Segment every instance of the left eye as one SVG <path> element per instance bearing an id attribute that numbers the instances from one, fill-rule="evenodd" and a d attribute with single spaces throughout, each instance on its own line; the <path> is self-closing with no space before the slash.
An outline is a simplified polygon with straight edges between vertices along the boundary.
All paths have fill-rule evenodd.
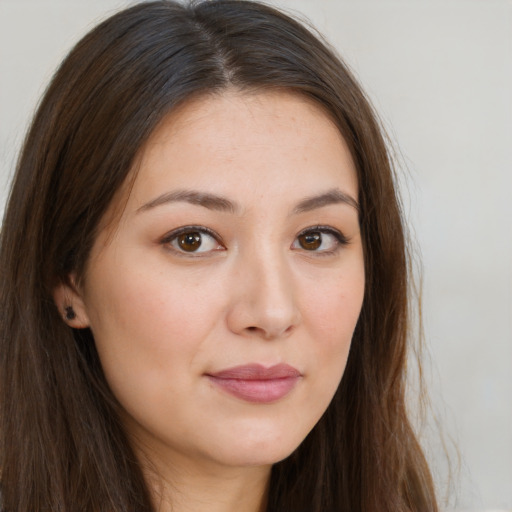
<path id="1" fill-rule="evenodd" d="M 223 249 L 223 247 L 214 236 L 206 231 L 192 228 L 187 230 L 180 230 L 179 232 L 171 233 L 164 241 L 164 243 L 168 244 L 175 250 L 181 253 L 204 253 Z"/>
<path id="2" fill-rule="evenodd" d="M 305 231 L 298 235 L 292 246 L 293 249 L 300 249 L 313 252 L 335 252 L 338 247 L 347 243 L 342 234 L 331 230 L 314 229 L 312 230 Z"/>

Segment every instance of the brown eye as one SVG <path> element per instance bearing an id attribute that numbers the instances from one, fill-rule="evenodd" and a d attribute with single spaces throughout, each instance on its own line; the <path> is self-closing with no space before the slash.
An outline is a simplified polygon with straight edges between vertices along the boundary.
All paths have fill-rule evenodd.
<path id="1" fill-rule="evenodd" d="M 319 256 L 334 254 L 343 246 L 348 245 L 348 240 L 340 231 L 329 226 L 316 226 L 307 229 L 298 234 L 290 248 L 297 250 L 307 251 Z"/>
<path id="2" fill-rule="evenodd" d="M 183 256 L 186 255 L 194 256 L 205 255 L 208 253 L 225 250 L 225 246 L 221 243 L 215 233 L 206 228 L 191 226 L 178 229 L 174 232 L 168 234 L 162 241 L 163 246 L 170 246 L 174 251 Z"/>
<path id="3" fill-rule="evenodd" d="M 319 232 L 309 232 L 298 236 L 298 240 L 301 247 L 306 250 L 315 250 L 319 248 L 322 243 L 322 234 Z"/>
<path id="4" fill-rule="evenodd" d="M 188 252 L 192 252 L 197 251 L 200 247 L 202 243 L 202 238 L 200 232 L 192 232 L 190 233 L 186 233 L 182 234 L 177 237 L 177 243 L 182 250 Z"/>

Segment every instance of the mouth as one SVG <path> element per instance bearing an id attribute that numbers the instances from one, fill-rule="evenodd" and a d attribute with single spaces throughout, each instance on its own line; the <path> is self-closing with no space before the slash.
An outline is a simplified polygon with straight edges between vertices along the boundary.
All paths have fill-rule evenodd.
<path id="1" fill-rule="evenodd" d="M 251 364 L 226 369 L 215 373 L 207 374 L 206 375 L 214 386 L 229 394 L 247 402 L 256 403 L 273 403 L 283 398 L 290 393 L 302 377 L 302 375 L 298 370 L 291 366 L 286 364 L 281 364 L 270 367 L 265 367 L 259 364 Z"/>

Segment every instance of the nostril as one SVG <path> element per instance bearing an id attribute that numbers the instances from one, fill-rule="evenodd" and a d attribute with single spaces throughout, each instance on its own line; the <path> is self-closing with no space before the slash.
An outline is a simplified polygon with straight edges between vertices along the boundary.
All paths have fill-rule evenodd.
<path id="1" fill-rule="evenodd" d="M 272 339 L 289 335 L 293 331 L 294 327 L 292 324 L 283 330 L 277 330 L 275 331 L 271 329 L 267 330 L 260 327 L 254 326 L 249 326 L 245 328 L 245 332 L 260 336 L 265 339 Z"/>

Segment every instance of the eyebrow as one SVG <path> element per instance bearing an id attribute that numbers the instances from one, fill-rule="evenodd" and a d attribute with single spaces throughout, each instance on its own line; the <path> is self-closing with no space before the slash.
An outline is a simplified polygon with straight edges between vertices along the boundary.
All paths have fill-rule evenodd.
<path id="1" fill-rule="evenodd" d="M 336 188 L 321 194 L 307 198 L 299 202 L 292 212 L 296 214 L 307 212 L 316 209 L 333 204 L 346 204 L 354 208 L 359 212 L 360 211 L 360 207 L 357 201 L 350 195 Z"/>
<path id="2" fill-rule="evenodd" d="M 177 202 L 185 202 L 212 210 L 236 214 L 242 210 L 238 204 L 224 197 L 209 193 L 190 190 L 177 190 L 170 192 L 164 193 L 137 209 L 137 213 L 149 210 L 162 205 Z M 321 194 L 309 197 L 302 200 L 292 209 L 292 214 L 298 214 L 303 213 L 333 204 L 346 204 L 354 208 L 359 212 L 360 208 L 358 202 L 351 196 L 336 188 Z"/>
<path id="3" fill-rule="evenodd" d="M 185 190 L 178 190 L 163 194 L 140 207 L 137 211 L 139 212 L 148 210 L 164 204 L 179 202 L 187 202 L 194 205 L 198 205 L 213 210 L 231 213 L 236 213 L 241 209 L 235 203 L 223 197 L 216 195 L 197 191 Z"/>

